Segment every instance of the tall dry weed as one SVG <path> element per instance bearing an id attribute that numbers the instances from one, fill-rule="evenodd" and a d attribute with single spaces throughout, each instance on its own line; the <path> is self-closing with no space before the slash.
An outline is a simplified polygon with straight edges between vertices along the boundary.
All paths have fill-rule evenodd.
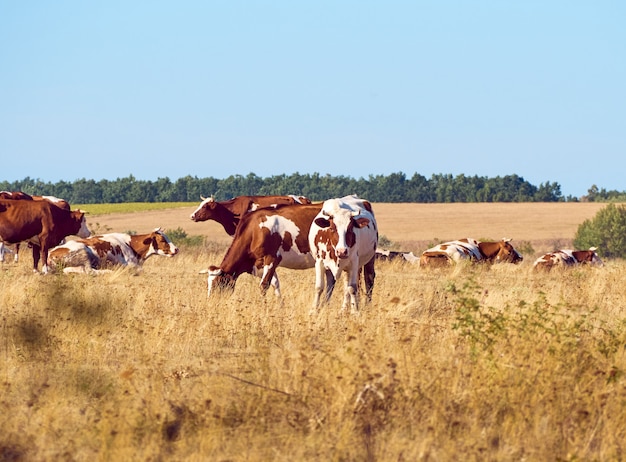
<path id="1" fill-rule="evenodd" d="M 623 262 L 610 262 L 603 268 L 580 268 L 537 275 L 530 265 L 464 266 L 431 271 L 394 262 L 378 264 L 373 301 L 357 317 L 340 313 L 341 280 L 329 304 L 314 316 L 308 315 L 313 297 L 313 272 L 278 269 L 284 298 L 279 301 L 271 292 L 262 298 L 256 277 L 241 275 L 233 294 L 206 300 L 206 278 L 197 271 L 221 260 L 222 249 L 185 249 L 173 259 L 151 258 L 140 272 L 124 269 L 100 276 L 31 274 L 28 262 L 4 265 L 0 272 L 2 315 L 0 327 L 0 428 L 0 456 L 10 460 L 396 460 L 566 460 L 621 460 L 626 439 L 626 377 Z"/>

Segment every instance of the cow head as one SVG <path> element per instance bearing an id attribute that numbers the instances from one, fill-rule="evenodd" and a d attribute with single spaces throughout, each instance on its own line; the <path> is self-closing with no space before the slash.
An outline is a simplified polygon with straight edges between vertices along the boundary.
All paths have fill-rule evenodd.
<path id="1" fill-rule="evenodd" d="M 216 266 L 210 266 L 208 270 L 207 287 L 208 287 L 207 294 L 209 297 L 213 293 L 223 293 L 228 292 L 230 293 L 234 291 L 236 279 L 235 275 L 226 273 Z"/>
<path id="2" fill-rule="evenodd" d="M 215 208 L 216 201 L 215 201 L 213 196 L 206 198 L 201 195 L 200 197 L 202 201 L 196 209 L 190 216 L 191 220 L 196 222 L 201 221 L 206 221 L 212 218 L 212 212 Z"/>
<path id="3" fill-rule="evenodd" d="M 578 263 L 588 264 L 596 266 L 603 266 L 604 264 L 600 258 L 597 253 L 597 247 L 590 247 L 589 250 L 581 251 L 573 251 L 572 254 Z"/>
<path id="4" fill-rule="evenodd" d="M 322 210 L 321 215 L 317 217 L 314 221 L 317 226 L 326 231 L 325 238 L 328 248 L 333 248 L 337 258 L 344 259 L 348 257 L 349 249 L 355 245 L 356 241 L 355 228 L 364 228 L 368 226 L 371 221 L 365 217 L 359 217 L 359 211 L 345 210 L 341 209 L 331 213 Z"/>
<path id="5" fill-rule="evenodd" d="M 523 256 L 515 249 L 511 243 L 511 239 L 507 238 L 503 238 L 499 243 L 500 245 L 500 249 L 495 259 L 496 262 L 506 262 L 515 264 L 519 263 L 523 260 Z"/>
<path id="6" fill-rule="evenodd" d="M 90 230 L 88 229 L 86 221 L 85 212 L 81 210 L 70 211 L 72 218 L 76 223 L 80 223 L 79 227 L 78 232 L 74 233 L 78 236 L 82 238 L 88 238 L 91 234 Z"/>
<path id="7" fill-rule="evenodd" d="M 154 231 L 145 237 L 143 243 L 150 248 L 148 251 L 145 258 L 146 258 L 152 255 L 157 255 L 171 257 L 175 256 L 179 251 L 178 247 L 175 246 L 164 232 L 163 232 L 160 227 L 154 229 Z"/>

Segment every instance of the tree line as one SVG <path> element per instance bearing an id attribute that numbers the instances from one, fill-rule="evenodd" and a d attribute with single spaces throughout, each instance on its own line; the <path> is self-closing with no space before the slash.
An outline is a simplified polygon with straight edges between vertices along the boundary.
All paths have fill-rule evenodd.
<path id="1" fill-rule="evenodd" d="M 553 182 L 546 182 L 535 186 L 517 175 L 498 176 L 494 177 L 441 174 L 434 174 L 429 178 L 416 173 L 409 178 L 402 172 L 385 175 L 371 175 L 367 178 L 313 174 L 303 174 L 277 175 L 263 178 L 251 173 L 246 176 L 234 175 L 224 179 L 209 177 L 186 176 L 173 181 L 166 177 L 154 181 L 137 179 L 132 175 L 114 180 L 79 179 L 72 182 L 64 181 L 53 183 L 27 177 L 20 181 L 0 181 L 0 190 L 25 192 L 31 194 L 55 196 L 79 204 L 139 202 L 198 202 L 201 196 L 213 195 L 216 200 L 224 200 L 241 195 L 278 195 L 289 194 L 304 195 L 315 201 L 355 194 L 374 202 L 401 203 L 506 202 L 553 202 L 586 200 L 593 201 L 626 200 L 626 193 L 601 189 L 594 185 L 589 189 L 589 195 L 579 198 L 562 196 L 560 184 Z"/>

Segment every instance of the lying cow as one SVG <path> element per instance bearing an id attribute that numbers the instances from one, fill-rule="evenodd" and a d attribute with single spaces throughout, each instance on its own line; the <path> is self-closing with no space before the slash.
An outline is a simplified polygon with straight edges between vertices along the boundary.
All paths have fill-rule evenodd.
<path id="1" fill-rule="evenodd" d="M 87 237 L 91 234 L 87 227 L 84 212 L 78 210 L 70 211 L 60 208 L 47 201 L 13 200 L 0 200 L 0 243 L 17 244 L 21 242 L 28 241 L 32 247 L 34 271 L 38 271 L 39 260 L 41 260 L 43 274 L 48 272 L 47 262 L 49 249 L 61 243 L 67 236 L 74 235 L 81 237 Z"/>
<path id="2" fill-rule="evenodd" d="M 326 290 L 324 301 L 327 303 L 332 294 L 336 280 L 342 272 L 346 272 L 346 278 L 342 306 L 342 311 L 350 305 L 352 313 L 357 313 L 359 305 L 358 294 L 359 273 L 363 270 L 367 300 L 371 301 L 375 275 L 374 264 L 378 238 L 378 230 L 371 203 L 354 195 L 328 200 L 324 202 L 321 210 L 315 218 L 309 232 L 309 245 L 315 260 L 316 277 L 313 310 L 317 310 L 324 287 L 324 277 L 326 277 Z"/>
<path id="3" fill-rule="evenodd" d="M 395 261 L 399 261 L 412 263 L 416 263 L 419 261 L 419 257 L 415 256 L 412 252 L 404 252 L 387 250 L 377 249 L 375 256 L 376 260 L 383 261 L 388 261 L 390 262 Z"/>
<path id="4" fill-rule="evenodd" d="M 536 269 L 550 270 L 554 267 L 567 267 L 585 264 L 596 266 L 603 266 L 603 262 L 598 255 L 596 251 L 597 247 L 592 247 L 588 250 L 574 250 L 564 249 L 551 252 L 545 254 L 540 257 L 534 262 L 533 267 Z"/>
<path id="5" fill-rule="evenodd" d="M 215 201 L 212 197 L 206 198 L 201 196 L 202 201 L 195 211 L 191 214 L 190 218 L 195 222 L 213 220 L 221 224 L 230 236 L 234 236 L 238 224 L 241 218 L 247 213 L 264 208 L 275 208 L 285 205 L 302 205 L 311 204 L 310 200 L 303 196 L 287 195 L 283 196 L 279 195 L 273 195 L 269 196 L 238 196 L 232 199 L 225 201 Z"/>
<path id="6" fill-rule="evenodd" d="M 425 267 L 440 266 L 457 263 L 464 261 L 494 263 L 506 262 L 513 263 L 520 263 L 523 259 L 522 255 L 510 244 L 511 240 L 505 238 L 499 241 L 480 241 L 470 238 L 465 238 L 459 240 L 442 243 L 423 252 L 420 258 L 420 266 Z"/>
<path id="7" fill-rule="evenodd" d="M 123 233 L 112 233 L 94 236 L 89 238 L 69 241 L 50 250 L 48 264 L 53 269 L 63 268 L 63 272 L 73 272 L 90 273 L 104 271 L 116 266 L 125 266 L 140 267 L 146 259 L 154 255 L 172 257 L 176 255 L 179 250 L 159 227 L 152 232 L 147 234 L 130 235 Z"/>

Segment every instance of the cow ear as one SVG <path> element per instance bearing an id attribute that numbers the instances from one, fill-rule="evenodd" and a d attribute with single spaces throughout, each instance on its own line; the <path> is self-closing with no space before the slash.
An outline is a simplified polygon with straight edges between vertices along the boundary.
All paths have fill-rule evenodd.
<path id="1" fill-rule="evenodd" d="M 252 201 L 250 200 L 241 200 L 238 206 L 234 211 L 235 215 L 239 216 L 240 220 L 247 213 L 250 208 Z"/>
<path id="2" fill-rule="evenodd" d="M 330 221 L 327 219 L 323 217 L 317 217 L 314 221 L 316 225 L 320 227 L 321 228 L 328 228 L 330 225 Z"/>
<path id="3" fill-rule="evenodd" d="M 355 222 L 358 228 L 364 228 L 368 226 L 370 221 L 369 220 L 368 218 L 362 217 L 357 219 L 356 218 Z"/>

